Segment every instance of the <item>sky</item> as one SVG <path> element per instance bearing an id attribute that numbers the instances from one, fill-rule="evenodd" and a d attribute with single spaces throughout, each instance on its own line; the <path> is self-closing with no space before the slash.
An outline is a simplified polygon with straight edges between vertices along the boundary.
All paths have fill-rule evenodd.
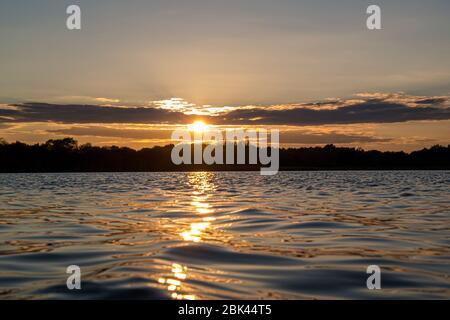
<path id="1" fill-rule="evenodd" d="M 450 133 L 450 0 L 417 1 L 311 0 L 134 0 L 124 1 L 112 0 L 80 1 L 70 0 L 10 1 L 0 0 L 0 136 L 9 142 L 18 140 L 33 143 L 70 136 L 82 143 L 89 142 L 100 145 L 122 145 L 138 148 L 169 143 L 171 131 L 199 119 L 219 127 L 277 128 L 281 129 L 281 142 L 288 146 L 308 146 L 332 143 L 369 149 L 409 151 L 437 144 L 448 145 Z M 66 7 L 75 3 L 81 7 L 81 30 L 67 30 Z M 381 7 L 382 30 L 368 30 L 366 9 L 372 3 Z"/>

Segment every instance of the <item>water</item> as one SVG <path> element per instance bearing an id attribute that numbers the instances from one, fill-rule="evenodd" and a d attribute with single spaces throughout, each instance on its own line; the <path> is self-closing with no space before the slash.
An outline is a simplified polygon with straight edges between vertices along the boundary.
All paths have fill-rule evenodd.
<path id="1" fill-rule="evenodd" d="M 450 298 L 450 190 L 450 172 L 283 172 L 273 177 L 263 177 L 256 173 L 142 173 L 0 174 L 0 299 L 278 299 L 282 298 L 295 299 Z M 66 286 L 66 267 L 73 264 L 82 267 L 82 290 L 69 291 Z M 373 264 L 381 267 L 381 290 L 368 290 L 366 286 L 366 267 Z"/>

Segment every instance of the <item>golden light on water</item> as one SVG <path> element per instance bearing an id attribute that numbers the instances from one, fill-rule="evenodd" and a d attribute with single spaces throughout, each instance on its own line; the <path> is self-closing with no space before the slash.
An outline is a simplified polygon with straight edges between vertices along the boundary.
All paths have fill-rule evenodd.
<path id="1" fill-rule="evenodd" d="M 193 196 L 194 200 L 194 201 L 191 202 L 191 205 L 194 206 L 196 213 L 204 215 L 207 214 L 214 213 L 214 211 L 208 203 L 204 202 L 201 202 L 207 199 L 207 197 L 199 197 Z"/>
<path id="2" fill-rule="evenodd" d="M 189 183 L 193 188 L 192 199 L 191 204 L 193 213 L 203 216 L 198 220 L 190 223 L 190 229 L 180 233 L 180 235 L 185 241 L 196 242 L 200 242 L 204 234 L 211 225 L 211 223 L 217 219 L 209 215 L 214 213 L 214 210 L 211 205 L 207 202 L 214 188 L 213 184 L 209 182 L 208 173 L 197 172 L 190 175 L 189 179 Z"/>
<path id="3" fill-rule="evenodd" d="M 198 223 L 192 223 L 190 226 L 191 230 L 187 231 L 180 233 L 180 234 L 183 238 L 185 241 L 200 242 L 203 232 L 212 224 L 209 222 L 200 222 Z"/>
<path id="4" fill-rule="evenodd" d="M 182 289 L 182 284 L 183 286 L 182 280 L 185 280 L 187 277 L 187 267 L 176 263 L 173 263 L 171 267 L 171 271 L 173 275 L 170 277 L 164 278 L 166 277 L 161 277 L 157 280 L 160 284 L 167 285 L 167 289 L 171 294 L 171 298 L 179 300 L 195 300 L 195 295 L 189 294 L 185 294 L 181 293 Z"/>
<path id="5" fill-rule="evenodd" d="M 212 226 L 212 223 L 217 219 L 212 215 L 215 211 L 213 207 L 208 201 L 213 197 L 213 193 L 216 187 L 211 180 L 212 174 L 207 172 L 194 172 L 189 174 L 188 179 L 188 183 L 192 188 L 190 205 L 188 205 L 188 211 L 195 214 L 195 217 L 188 220 L 188 228 L 186 225 L 180 230 L 178 234 L 184 241 L 192 243 L 197 243 L 201 242 Z M 191 289 L 184 283 L 188 277 L 188 267 L 174 262 L 171 266 L 171 275 L 158 278 L 158 283 L 165 286 L 172 299 L 181 300 L 194 300 L 197 298 L 195 294 L 188 293 Z M 199 125 L 196 130 L 204 130 L 205 126 Z"/>

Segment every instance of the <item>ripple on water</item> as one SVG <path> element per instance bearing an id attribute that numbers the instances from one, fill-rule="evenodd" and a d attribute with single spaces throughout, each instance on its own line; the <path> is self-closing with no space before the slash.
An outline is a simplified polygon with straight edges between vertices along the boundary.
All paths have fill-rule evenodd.
<path id="1" fill-rule="evenodd" d="M 282 172 L 272 177 L 264 177 L 252 172 L 137 173 L 4 174 L 0 176 L 0 298 L 97 299 L 266 299 L 289 298 L 383 299 L 450 298 L 449 266 L 450 262 L 450 191 L 448 187 L 450 173 L 446 171 L 386 172 Z M 72 264 L 82 267 L 82 291 L 69 291 L 66 287 L 66 267 Z M 382 268 L 382 290 L 372 291 L 366 288 L 366 267 L 373 263 Z"/>

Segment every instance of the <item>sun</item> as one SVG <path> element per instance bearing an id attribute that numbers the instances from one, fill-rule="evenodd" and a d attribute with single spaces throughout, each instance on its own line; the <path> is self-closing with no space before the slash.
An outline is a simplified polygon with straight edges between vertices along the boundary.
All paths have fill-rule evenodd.
<path id="1" fill-rule="evenodd" d="M 195 132 L 202 133 L 207 131 L 209 126 L 202 121 L 197 121 L 190 125 L 190 130 L 194 131 Z"/>

